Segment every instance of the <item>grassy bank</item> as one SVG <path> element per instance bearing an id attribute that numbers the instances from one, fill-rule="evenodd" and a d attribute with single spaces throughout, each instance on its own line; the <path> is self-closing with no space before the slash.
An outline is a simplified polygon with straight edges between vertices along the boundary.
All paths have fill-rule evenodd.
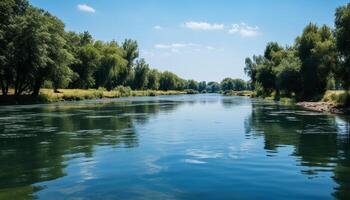
<path id="1" fill-rule="evenodd" d="M 254 91 L 245 90 L 243 91 L 239 91 L 227 90 L 229 91 L 224 91 L 222 94 L 226 96 L 242 96 L 255 97 L 255 95 Z"/>
<path id="2" fill-rule="evenodd" d="M 21 104 L 44 103 L 64 101 L 73 101 L 93 99 L 111 98 L 115 98 L 137 96 L 149 96 L 172 95 L 187 94 L 187 91 L 178 91 L 170 90 L 172 91 L 149 90 L 132 90 L 128 88 L 123 87 L 119 87 L 111 91 L 107 91 L 103 89 L 90 89 L 86 90 L 82 89 L 59 89 L 56 93 L 51 89 L 41 89 L 38 97 L 34 97 L 30 95 L 22 95 L 17 97 L 13 95 L 4 96 L 0 96 L 0 104 Z"/>
<path id="3" fill-rule="evenodd" d="M 349 95 L 343 90 L 328 90 L 320 100 L 315 102 L 323 102 L 333 106 L 334 107 L 343 107 L 349 105 L 350 99 L 349 100 Z M 297 102 L 294 98 L 289 98 L 285 97 L 277 98 L 274 93 L 270 96 L 264 97 L 260 97 L 267 100 L 278 101 L 282 103 L 291 104 L 293 104 Z M 255 92 L 253 91 L 227 91 L 223 92 L 223 95 L 228 96 L 243 96 L 256 97 Z"/>
<path id="4" fill-rule="evenodd" d="M 324 102 L 328 102 L 333 104 L 333 105 L 337 107 L 341 107 L 344 106 L 349 105 L 349 96 L 347 92 L 343 90 L 336 90 L 338 91 L 332 90 L 330 90 L 326 92 L 321 101 Z"/>

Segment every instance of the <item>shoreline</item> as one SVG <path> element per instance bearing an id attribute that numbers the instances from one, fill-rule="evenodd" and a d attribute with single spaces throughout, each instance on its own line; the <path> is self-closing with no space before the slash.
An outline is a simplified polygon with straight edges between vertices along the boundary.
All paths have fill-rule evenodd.
<path id="1" fill-rule="evenodd" d="M 319 101 L 315 102 L 305 101 L 295 102 L 295 100 L 288 98 L 281 98 L 281 99 L 277 101 L 282 103 L 286 101 L 289 105 L 290 104 L 296 105 L 304 109 L 319 112 L 327 112 L 337 114 L 341 114 L 350 115 L 350 107 L 339 106 L 343 104 L 335 103 L 336 102 L 337 102 L 335 97 L 339 96 L 344 92 L 342 91 L 327 91 L 323 99 L 327 100 L 325 101 Z M 253 91 L 225 91 L 222 95 L 229 96 L 247 96 L 251 98 L 261 98 L 259 97 L 255 97 Z M 265 97 L 267 98 L 263 98 L 263 99 L 275 101 L 272 97 Z"/>
<path id="2" fill-rule="evenodd" d="M 337 114 L 342 114 L 349 115 L 350 113 L 350 108 L 348 107 L 341 107 L 337 106 L 330 102 L 297 102 L 296 105 L 308 110 L 320 112 L 327 112 Z"/>
<path id="3" fill-rule="evenodd" d="M 120 90 L 110 91 L 90 89 L 86 90 L 82 89 L 59 89 L 59 93 L 55 93 L 50 89 L 41 89 L 39 96 L 25 95 L 18 96 L 10 95 L 4 96 L 0 95 L 0 105 L 26 105 L 33 104 L 48 103 L 76 101 L 86 100 L 103 99 L 109 99 L 127 97 L 155 96 L 172 95 L 177 95 L 190 94 L 186 91 L 181 91 L 171 90 L 167 91 L 155 90 Z"/>

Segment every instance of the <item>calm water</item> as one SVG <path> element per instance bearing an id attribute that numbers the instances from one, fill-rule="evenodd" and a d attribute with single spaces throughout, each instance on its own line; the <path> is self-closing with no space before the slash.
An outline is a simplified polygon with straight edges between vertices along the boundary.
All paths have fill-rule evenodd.
<path id="1" fill-rule="evenodd" d="M 178 199 L 350 199 L 350 158 L 349 119 L 342 116 L 312 112 L 268 102 L 241 97 L 224 97 L 217 95 L 189 95 L 185 96 L 150 97 L 66 103 L 42 105 L 0 107 L 0 199 Z"/>

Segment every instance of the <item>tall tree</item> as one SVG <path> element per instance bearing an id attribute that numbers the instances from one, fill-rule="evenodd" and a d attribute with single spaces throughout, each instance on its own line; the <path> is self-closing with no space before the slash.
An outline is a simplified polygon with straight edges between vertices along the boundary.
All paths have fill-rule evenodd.
<path id="1" fill-rule="evenodd" d="M 337 76 L 341 79 L 343 87 L 348 90 L 350 89 L 350 3 L 346 4 L 348 5 L 342 6 L 336 9 L 335 18 L 335 29 L 336 45 L 338 50 L 340 54 L 340 62 L 341 62 L 336 71 Z"/>
<path id="2" fill-rule="evenodd" d="M 138 46 L 137 41 L 129 39 L 127 39 L 123 42 L 122 47 L 124 51 L 124 58 L 127 62 L 127 67 L 125 71 L 121 74 L 120 84 L 125 84 L 133 68 L 135 59 L 138 58 L 139 54 Z"/>
<path id="3" fill-rule="evenodd" d="M 96 88 L 100 87 L 104 87 L 108 90 L 110 90 L 117 86 L 118 80 L 120 77 L 120 73 L 124 71 L 126 67 L 127 61 L 123 57 L 123 50 L 118 46 L 117 42 L 114 41 L 106 43 L 99 41 L 94 45 L 100 52 L 100 56 L 101 56 L 98 68 L 94 75 L 95 83 Z"/>
<path id="4" fill-rule="evenodd" d="M 39 90 L 43 82 L 50 79 L 55 72 L 57 76 L 62 74 L 57 74 L 59 71 L 55 69 L 67 64 L 67 60 L 69 56 L 68 52 L 65 50 L 64 29 L 64 25 L 60 20 L 46 12 L 32 7 L 26 9 L 25 14 L 15 20 L 14 25 L 16 26 L 14 34 L 14 41 L 13 64 L 15 73 L 14 74 L 14 84 L 15 94 L 19 95 L 26 91 L 31 92 L 35 95 L 39 95 Z"/>
<path id="5" fill-rule="evenodd" d="M 296 39 L 296 47 L 298 51 L 298 55 L 302 63 L 301 68 L 302 79 L 303 85 L 303 98 L 310 98 L 324 93 L 326 89 L 327 83 L 327 79 L 331 69 L 336 63 L 336 57 L 333 34 L 330 29 L 326 26 L 319 28 L 317 25 L 310 23 L 303 31 L 302 35 Z"/>
<path id="6" fill-rule="evenodd" d="M 94 46 L 94 42 L 91 38 L 91 35 L 87 32 L 82 33 L 84 34 L 80 34 L 79 38 L 78 47 L 70 49 L 73 50 L 75 59 L 73 63 L 69 66 L 78 76 L 70 85 L 71 88 L 81 88 L 85 89 L 90 88 L 95 86 L 95 80 L 93 75 L 97 70 L 100 63 L 100 51 Z M 71 39 L 74 40 L 74 35 Z"/>
<path id="7" fill-rule="evenodd" d="M 151 69 L 148 73 L 148 77 L 147 78 L 148 80 L 147 89 L 157 90 L 159 87 L 159 83 L 160 73 L 159 71 L 155 69 Z"/>
<path id="8" fill-rule="evenodd" d="M 139 59 L 141 60 L 136 61 L 136 63 L 134 71 L 134 88 L 137 89 L 145 89 L 145 88 L 147 85 L 148 81 L 147 79 L 149 70 L 149 66 L 145 61 L 144 59 Z"/>
<path id="9" fill-rule="evenodd" d="M 13 82 L 14 68 L 13 64 L 14 58 L 13 56 L 14 52 L 14 47 L 13 45 L 15 28 L 18 26 L 14 26 L 14 22 L 17 21 L 17 18 L 22 16 L 25 12 L 29 5 L 28 0 L 2 0 L 0 3 L 0 85 L 3 95 L 7 95 L 9 87 L 12 86 Z"/>
<path id="10" fill-rule="evenodd" d="M 286 56 L 282 59 L 280 64 L 275 68 L 276 76 L 276 86 L 278 91 L 281 91 L 282 95 L 285 96 L 291 97 L 293 93 L 299 96 L 302 88 L 301 81 L 301 75 L 300 71 L 301 67 L 301 62 L 299 58 L 297 56 L 295 50 L 288 50 Z"/>

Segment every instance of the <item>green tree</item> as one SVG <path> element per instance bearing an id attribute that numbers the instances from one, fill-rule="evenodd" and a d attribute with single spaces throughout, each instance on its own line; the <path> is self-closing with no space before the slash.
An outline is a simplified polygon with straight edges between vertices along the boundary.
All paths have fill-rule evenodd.
<path id="1" fill-rule="evenodd" d="M 301 67 L 301 63 L 300 59 L 296 56 L 296 52 L 292 50 L 289 50 L 286 56 L 282 60 L 275 70 L 276 72 L 276 85 L 278 90 L 281 91 L 282 95 L 285 96 L 291 97 L 292 93 L 299 95 L 301 91 L 302 87 L 301 82 L 301 76 L 300 71 Z"/>
<path id="2" fill-rule="evenodd" d="M 100 54 L 100 61 L 96 71 L 94 75 L 95 83 L 95 88 L 101 87 L 105 87 L 108 91 L 116 87 L 118 83 L 118 79 L 120 78 L 120 74 L 125 71 L 127 62 L 123 57 L 123 51 L 118 45 L 116 41 L 104 43 L 100 41 L 97 41 L 94 46 L 99 50 Z"/>
<path id="3" fill-rule="evenodd" d="M 147 89 L 158 90 L 159 86 L 160 71 L 159 73 L 159 71 L 155 69 L 151 69 L 148 73 L 147 79 L 148 79 Z"/>
<path id="4" fill-rule="evenodd" d="M 209 82 L 207 85 L 207 86 L 206 90 L 211 93 L 216 93 L 220 91 L 221 89 L 220 84 L 216 82 Z"/>
<path id="5" fill-rule="evenodd" d="M 199 82 L 198 88 L 199 92 L 203 92 L 206 91 L 207 85 L 205 81 L 201 81 L 203 82 Z"/>
<path id="6" fill-rule="evenodd" d="M 336 65 L 336 54 L 333 35 L 329 27 L 325 26 L 318 28 L 318 26 L 314 24 L 310 23 L 303 31 L 302 35 L 296 39 L 296 47 L 298 51 L 298 55 L 302 63 L 301 67 L 301 71 L 303 87 L 303 98 L 311 98 L 315 96 L 323 94 L 325 92 L 327 84 L 327 80 L 332 67 L 332 66 Z"/>
<path id="7" fill-rule="evenodd" d="M 14 65 L 13 61 L 16 59 L 13 57 L 14 51 L 14 41 L 15 37 L 14 33 L 17 26 L 14 26 L 14 22 L 18 20 L 18 18 L 24 15 L 26 10 L 29 5 L 27 0 L 2 0 L 0 3 L 0 85 L 3 95 L 7 95 L 9 87 L 13 85 L 13 77 L 15 73 L 14 69 Z"/>
<path id="8" fill-rule="evenodd" d="M 139 55 L 139 53 L 137 41 L 129 39 L 127 39 L 123 42 L 122 47 L 124 51 L 124 58 L 127 62 L 127 66 L 126 70 L 121 73 L 119 81 L 119 84 L 126 84 L 129 74 L 130 75 L 133 68 L 135 59 L 137 59 Z"/>
<path id="9" fill-rule="evenodd" d="M 159 89 L 167 91 L 168 90 L 172 90 L 176 89 L 177 85 L 178 78 L 174 73 L 167 71 L 166 71 L 162 73 L 161 74 L 159 82 Z"/>
<path id="10" fill-rule="evenodd" d="M 146 63 L 144 59 L 139 59 L 141 60 L 136 61 L 136 63 L 134 71 L 134 88 L 137 89 L 145 89 L 146 85 L 147 87 L 148 81 L 147 79 L 149 70 L 149 65 Z"/>
<path id="11" fill-rule="evenodd" d="M 188 80 L 188 81 L 187 85 L 188 83 L 187 89 L 195 90 L 198 91 L 199 85 L 197 81 L 193 80 Z"/>
<path id="12" fill-rule="evenodd" d="M 234 90 L 234 82 L 232 78 L 226 78 L 222 80 L 221 85 L 221 89 L 224 91 L 230 90 Z"/>
<path id="13" fill-rule="evenodd" d="M 64 25 L 60 20 L 46 12 L 32 7 L 31 7 L 26 10 L 24 15 L 16 19 L 14 23 L 16 27 L 14 34 L 14 42 L 13 64 L 15 72 L 14 77 L 14 82 L 15 94 L 19 95 L 26 91 L 31 92 L 35 95 L 38 95 L 40 88 L 44 81 L 49 79 L 54 76 L 60 76 L 62 75 L 61 71 L 56 69 L 68 64 L 70 55 L 65 48 L 64 31 Z"/>
<path id="14" fill-rule="evenodd" d="M 70 88 L 80 88 L 87 89 L 95 86 L 95 80 L 93 75 L 97 70 L 100 63 L 100 54 L 99 50 L 95 47 L 91 35 L 87 32 L 85 32 L 79 36 L 79 46 L 75 50 L 75 56 L 74 54 L 75 59 L 73 63 L 70 67 L 79 77 L 71 83 Z"/>
<path id="15" fill-rule="evenodd" d="M 240 79 L 234 79 L 232 80 L 233 82 L 233 86 L 234 84 L 233 90 L 238 91 L 242 91 L 247 89 L 247 84 L 244 80 Z"/>
<path id="16" fill-rule="evenodd" d="M 340 57 L 340 63 L 336 69 L 336 73 L 337 77 L 339 77 L 342 82 L 343 87 L 348 90 L 350 89 L 350 3 L 346 4 L 348 5 L 342 6 L 336 9 L 335 18 L 335 33 L 337 50 L 339 51 Z"/>

